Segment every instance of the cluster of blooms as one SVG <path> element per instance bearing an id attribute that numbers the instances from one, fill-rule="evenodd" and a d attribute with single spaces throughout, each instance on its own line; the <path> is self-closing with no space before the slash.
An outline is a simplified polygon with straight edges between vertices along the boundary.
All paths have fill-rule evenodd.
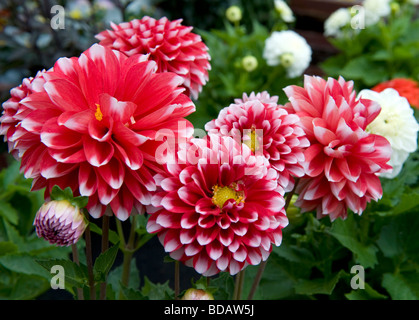
<path id="1" fill-rule="evenodd" d="M 288 224 L 284 197 L 287 192 L 294 191 L 299 195 L 294 204 L 304 212 L 317 210 L 317 217 L 346 218 L 348 209 L 360 215 L 369 201 L 379 199 L 383 193 L 378 175 L 392 170 L 389 164 L 392 150 L 384 132 L 374 132 L 381 108 L 374 97 L 364 92 L 358 98 L 350 81 L 305 76 L 304 87 L 290 86 L 284 89 L 289 101 L 285 106 L 278 105 L 278 98 L 265 92 L 245 94 L 220 112 L 218 117 L 206 124 L 207 137 L 197 139 L 192 137 L 193 126 L 184 118 L 196 110 L 191 98 L 196 98 L 208 78 L 209 60 L 208 50 L 199 37 L 175 20 L 145 18 L 113 26 L 97 36 L 101 42 L 92 46 L 78 57 L 60 58 L 50 70 L 41 72 L 33 79 L 25 79 L 21 86 L 11 91 L 12 97 L 3 105 L 4 111 L 1 120 L 1 133 L 9 144 L 9 149 L 21 162 L 21 168 L 27 178 L 33 178 L 33 190 L 45 188 L 46 199 L 55 185 L 63 189 L 69 186 L 74 194 L 88 197 L 87 211 L 94 217 L 101 217 L 107 209 L 113 211 L 118 219 L 125 220 L 134 212 L 150 214 L 146 231 L 156 234 L 169 255 L 207 276 L 224 271 L 234 275 L 248 265 L 256 265 L 268 258 L 273 245 L 280 246 L 282 239 L 282 231 Z M 57 205 L 50 202 L 38 212 L 35 222 L 38 234 L 59 245 L 73 244 L 84 230 L 83 218 L 74 209 L 65 207 L 64 213 L 56 213 L 64 204 Z M 287 31 L 275 33 L 267 41 L 265 55 L 270 61 L 287 65 L 290 78 L 301 74 L 308 65 L 311 50 L 306 42 Z M 171 133 L 178 144 L 163 155 L 158 152 L 164 144 L 162 131 Z M 396 143 L 413 144 L 405 139 L 407 132 Z"/>

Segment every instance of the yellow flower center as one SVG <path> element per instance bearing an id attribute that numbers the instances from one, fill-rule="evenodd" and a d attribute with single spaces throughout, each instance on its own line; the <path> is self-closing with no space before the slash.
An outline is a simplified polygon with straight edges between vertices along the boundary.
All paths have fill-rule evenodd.
<path id="1" fill-rule="evenodd" d="M 99 104 L 95 104 L 97 108 L 95 113 L 95 117 L 98 121 L 102 121 L 103 117 L 103 115 L 101 111 L 100 106 Z"/>
<path id="2" fill-rule="evenodd" d="M 213 189 L 213 193 L 212 202 L 216 205 L 221 209 L 222 209 L 224 205 L 227 200 L 231 199 L 235 200 L 238 205 L 240 202 L 244 202 L 244 196 L 242 191 L 237 191 L 233 188 L 231 188 L 236 186 L 233 183 L 232 187 L 226 187 L 228 186 L 220 187 L 218 185 L 214 185 L 212 189 Z"/>
<path id="3" fill-rule="evenodd" d="M 251 139 L 244 140 L 243 143 L 249 147 L 253 153 L 257 150 L 259 149 L 259 144 L 257 139 L 257 135 L 254 128 L 252 128 L 251 132 L 248 134 L 246 135 Z"/>

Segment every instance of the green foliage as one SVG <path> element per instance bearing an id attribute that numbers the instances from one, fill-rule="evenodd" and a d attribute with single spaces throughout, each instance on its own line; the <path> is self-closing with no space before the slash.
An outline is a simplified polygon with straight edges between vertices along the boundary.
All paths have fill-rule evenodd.
<path id="1" fill-rule="evenodd" d="M 419 19 L 414 15 L 415 11 L 409 4 L 403 4 L 399 12 L 394 12 L 386 19 L 382 19 L 377 23 L 366 27 L 358 32 L 351 31 L 338 38 L 330 38 L 329 40 L 339 51 L 339 53 L 329 58 L 322 64 L 322 68 L 328 76 L 334 77 L 343 76 L 345 79 L 354 80 L 357 89 L 370 88 L 379 83 L 388 80 L 399 77 L 411 78 L 417 80 L 419 79 L 419 40 L 417 31 L 419 27 Z"/>

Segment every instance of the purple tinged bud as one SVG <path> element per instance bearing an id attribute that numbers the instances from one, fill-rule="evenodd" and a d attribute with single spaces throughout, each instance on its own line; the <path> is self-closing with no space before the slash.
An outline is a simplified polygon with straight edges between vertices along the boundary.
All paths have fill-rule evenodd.
<path id="1" fill-rule="evenodd" d="M 49 202 L 44 203 L 38 211 L 35 218 L 34 223 L 38 237 L 43 238 L 53 244 L 60 246 L 68 246 L 76 243 L 85 231 L 87 223 L 82 212 L 79 208 L 74 206 L 68 200 L 54 200 Z"/>

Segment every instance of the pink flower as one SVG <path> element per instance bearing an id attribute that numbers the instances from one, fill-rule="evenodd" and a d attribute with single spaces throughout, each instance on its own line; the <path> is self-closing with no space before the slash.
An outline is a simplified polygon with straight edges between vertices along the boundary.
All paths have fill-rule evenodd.
<path id="1" fill-rule="evenodd" d="M 286 106 L 291 112 L 295 112 L 300 118 L 311 145 L 305 152 L 305 164 L 306 176 L 302 178 L 297 189 L 299 197 L 295 205 L 301 207 L 303 212 L 317 210 L 318 218 L 329 214 L 331 221 L 338 217 L 347 218 L 347 208 L 360 215 L 365 208 L 367 203 L 373 200 L 377 201 L 382 195 L 381 182 L 376 174 L 391 167 L 387 164 L 391 154 L 391 147 L 388 141 L 382 136 L 366 133 L 365 128 L 380 113 L 380 106 L 374 101 L 363 99 L 356 100 L 356 93 L 353 89 L 353 82 L 347 82 L 341 77 L 337 80 L 330 78 L 326 81 L 318 77 L 305 76 L 304 87 L 290 86 L 284 89 L 290 101 Z"/>
<path id="2" fill-rule="evenodd" d="M 267 259 L 272 248 L 272 244 L 279 246 L 282 240 L 282 230 L 288 223 L 284 208 L 283 190 L 277 181 L 277 172 L 271 168 L 264 157 L 252 155 L 249 147 L 237 143 L 230 137 L 221 137 L 214 134 L 202 139 L 193 139 L 188 143 L 182 145 L 178 153 L 177 163 L 167 164 L 167 174 L 155 176 L 162 190 L 153 196 L 152 203 L 155 208 L 149 219 L 147 227 L 148 232 L 157 234 L 166 251 L 173 258 L 193 267 L 199 273 L 208 276 L 224 271 L 235 274 L 248 265 L 256 265 Z"/>
<path id="3" fill-rule="evenodd" d="M 42 91 L 33 93 L 20 102 L 30 111 L 18 125 L 16 144 L 22 156 L 21 167 L 27 178 L 34 178 L 33 189 L 46 188 L 46 198 L 53 186 L 57 185 L 61 188 L 71 187 L 74 193 L 89 197 L 87 208 L 94 218 L 103 215 L 108 204 L 119 219 L 126 220 L 134 208 L 143 213 L 143 205 L 150 204 L 151 194 L 157 189 L 152 175 L 162 170 L 155 157 L 156 149 L 160 145 L 159 130 L 171 130 L 176 137 L 189 136 L 192 125 L 182 118 L 194 111 L 195 107 L 191 100 L 181 92 L 185 90 L 179 86 L 183 79 L 172 73 L 155 73 L 156 65 L 154 61 L 146 61 L 143 55 L 128 57 L 108 48 L 95 44 L 78 58 L 62 58 L 57 61 L 52 70 L 44 74 L 45 83 Z M 187 129 L 179 130 L 183 126 Z"/>
<path id="4" fill-rule="evenodd" d="M 256 95 L 253 93 L 248 97 L 245 93 L 242 100 L 236 98 L 235 103 L 221 110 L 217 119 L 213 120 L 206 124 L 205 129 L 210 132 L 217 133 L 224 135 L 231 135 L 240 139 L 251 148 L 252 152 L 265 156 L 269 161 L 272 167 L 278 171 L 279 175 L 280 184 L 288 191 L 292 190 L 294 183 L 293 177 L 300 177 L 304 175 L 304 171 L 302 163 L 304 160 L 304 149 L 308 147 L 309 143 L 301 126 L 299 118 L 294 114 L 289 114 L 281 105 L 277 105 L 278 97 L 270 97 L 267 92 L 263 92 Z"/>
<path id="5" fill-rule="evenodd" d="M 43 85 L 45 81 L 43 77 L 45 70 L 37 73 L 37 74 L 34 78 L 32 77 L 23 79 L 22 84 L 14 88 L 10 91 L 11 97 L 2 104 L 3 110 L 2 116 L 0 118 L 0 135 L 4 135 L 4 141 L 8 141 L 9 152 L 18 160 L 18 149 L 16 149 L 15 142 L 16 136 L 14 136 L 18 125 L 30 111 L 27 107 L 20 103 L 23 99 L 33 92 L 38 92 L 43 90 Z"/>
<path id="6" fill-rule="evenodd" d="M 59 246 L 68 246 L 76 243 L 85 231 L 87 224 L 80 209 L 74 206 L 67 200 L 61 200 L 57 201 L 53 201 L 47 202 L 41 206 L 36 215 L 34 223 L 38 237 L 43 238 L 52 244 L 55 244 Z"/>
<path id="7" fill-rule="evenodd" d="M 166 17 L 157 20 L 151 17 L 145 16 L 141 20 L 135 19 L 129 22 L 125 22 L 118 25 L 111 23 L 112 30 L 106 30 L 99 33 L 96 37 L 100 42 L 101 45 L 107 46 L 120 51 L 128 56 L 136 54 L 150 54 L 149 59 L 156 61 L 158 68 L 158 72 L 164 72 L 168 71 L 173 72 L 181 76 L 184 80 L 183 86 L 187 89 L 187 94 L 196 99 L 203 86 L 208 80 L 208 71 L 210 68 L 208 49 L 202 41 L 200 36 L 191 32 L 193 28 L 181 25 L 182 20 L 169 21 Z"/>

